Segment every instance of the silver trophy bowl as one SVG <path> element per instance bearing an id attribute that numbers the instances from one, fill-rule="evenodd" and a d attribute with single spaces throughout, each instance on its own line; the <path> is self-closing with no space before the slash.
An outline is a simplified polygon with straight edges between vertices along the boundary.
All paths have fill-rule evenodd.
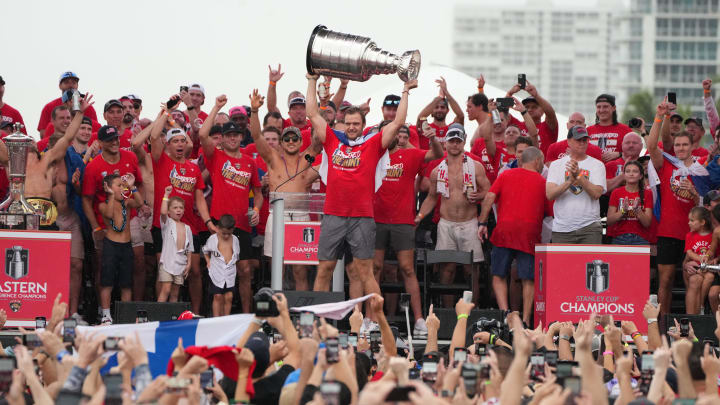
<path id="1" fill-rule="evenodd" d="M 357 81 L 367 81 L 372 75 L 397 73 L 401 80 L 405 81 L 417 79 L 421 64 L 421 56 L 418 50 L 406 51 L 400 56 L 381 49 L 370 38 L 328 30 L 324 25 L 317 25 L 312 33 L 307 47 L 306 64 L 308 73 L 315 75 L 324 75 Z"/>
<path id="2" fill-rule="evenodd" d="M 10 186 L 9 195 L 7 199 L 0 204 L 0 224 L 12 227 L 24 224 L 25 229 L 38 229 L 39 223 L 39 217 L 36 213 L 36 210 L 25 200 L 24 193 L 28 150 L 33 142 L 33 138 L 21 132 L 22 126 L 20 123 L 15 123 L 14 128 L 15 132 L 4 139 L 9 154 L 8 175 Z"/>

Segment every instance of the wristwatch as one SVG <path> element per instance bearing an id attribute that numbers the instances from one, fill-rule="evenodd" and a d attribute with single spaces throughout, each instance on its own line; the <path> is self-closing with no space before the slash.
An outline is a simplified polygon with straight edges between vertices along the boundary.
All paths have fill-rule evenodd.
<path id="1" fill-rule="evenodd" d="M 454 392 L 451 392 L 453 391 L 443 389 L 442 391 L 441 389 L 440 396 L 442 398 L 450 398 L 454 396 Z"/>
<path id="2" fill-rule="evenodd" d="M 565 340 L 569 342 L 570 340 L 570 336 L 566 335 L 561 335 L 560 334 L 559 339 L 561 339 Z"/>

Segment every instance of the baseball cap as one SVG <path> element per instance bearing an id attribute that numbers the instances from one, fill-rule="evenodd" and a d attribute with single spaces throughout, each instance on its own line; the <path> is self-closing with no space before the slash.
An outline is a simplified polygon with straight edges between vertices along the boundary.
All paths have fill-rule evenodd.
<path id="1" fill-rule="evenodd" d="M 710 190 L 704 195 L 703 200 L 703 205 L 709 205 L 711 201 L 716 201 L 720 200 L 720 190 Z"/>
<path id="2" fill-rule="evenodd" d="M 461 141 L 465 141 L 466 137 L 465 131 L 462 125 L 455 123 L 449 126 L 444 139 L 447 142 L 453 139 L 460 139 Z"/>
<path id="3" fill-rule="evenodd" d="M 589 137 L 586 128 L 578 125 L 571 127 L 568 132 L 567 139 L 575 139 L 577 140 Z"/>
<path id="4" fill-rule="evenodd" d="M 1 75 L 0 78 L 0 85 L 5 85 L 5 82 L 3 78 L 2 77 Z"/>
<path id="5" fill-rule="evenodd" d="M 250 337 L 243 348 L 249 349 L 253 353 L 256 364 L 252 377 L 255 378 L 261 377 L 264 373 L 268 366 L 270 361 L 269 344 L 268 336 L 263 332 L 255 332 Z"/>
<path id="6" fill-rule="evenodd" d="M 243 106 L 235 106 L 230 109 L 229 112 L 228 116 L 231 117 L 234 115 L 239 114 L 243 115 L 248 116 L 247 111 Z"/>
<path id="7" fill-rule="evenodd" d="M 82 120 L 81 125 L 88 125 L 92 126 L 92 120 L 89 118 L 84 116 Z"/>
<path id="8" fill-rule="evenodd" d="M 9 121 L 0 121 L 0 130 L 8 127 L 12 127 L 13 123 Z"/>
<path id="9" fill-rule="evenodd" d="M 294 105 L 300 104 L 304 105 L 306 104 L 306 100 L 305 97 L 301 96 L 297 96 L 299 97 L 294 97 L 289 100 L 288 103 L 288 107 L 292 107 Z"/>
<path id="10" fill-rule="evenodd" d="M 383 104 L 384 108 L 386 106 L 390 107 L 392 106 L 396 107 L 400 104 L 401 97 L 393 94 L 388 94 L 384 99 Z"/>
<path id="11" fill-rule="evenodd" d="M 301 132 L 298 128 L 293 126 L 291 126 L 284 128 L 281 135 L 281 139 L 287 134 L 291 132 L 295 134 L 300 137 L 302 136 L 301 133 Z"/>
<path id="12" fill-rule="evenodd" d="M 106 112 L 111 108 L 115 106 L 116 106 L 122 109 L 124 108 L 123 104 L 118 100 L 116 99 L 112 99 L 105 103 L 104 108 L 104 112 Z"/>
<path id="13" fill-rule="evenodd" d="M 538 103 L 536 99 L 533 97 L 526 97 L 528 98 L 524 98 L 521 102 L 523 105 L 527 105 L 529 103 Z"/>
<path id="14" fill-rule="evenodd" d="M 61 82 L 65 79 L 70 78 L 74 78 L 78 80 L 79 82 L 79 77 L 74 72 L 70 71 L 66 71 L 60 75 L 59 82 Z"/>
<path id="15" fill-rule="evenodd" d="M 241 128 L 231 121 L 224 123 L 222 127 L 222 134 L 225 135 L 231 133 L 237 133 L 239 134 L 243 132 Z"/>
<path id="16" fill-rule="evenodd" d="M 179 128 L 171 128 L 171 129 L 167 131 L 166 136 L 165 135 L 166 142 L 170 142 L 172 138 L 179 136 L 186 136 L 186 132 Z"/>
<path id="17" fill-rule="evenodd" d="M 220 125 L 213 125 L 210 130 L 210 136 L 217 134 L 222 134 L 222 126 Z"/>
<path id="18" fill-rule="evenodd" d="M 138 96 L 134 94 L 129 94 L 123 97 L 131 100 L 139 104 L 142 104 L 142 99 Z"/>
<path id="19" fill-rule="evenodd" d="M 680 120 L 681 121 L 683 121 L 683 119 L 682 115 L 677 112 L 673 112 L 670 117 L 671 120 L 676 118 Z"/>
<path id="20" fill-rule="evenodd" d="M 99 141 L 104 142 L 112 141 L 120 136 L 118 129 L 114 126 L 105 125 L 100 128 L 97 133 L 97 137 Z"/>
<path id="21" fill-rule="evenodd" d="M 205 91 L 203 86 L 199 84 L 195 83 L 190 85 L 188 90 L 195 90 L 199 91 L 204 95 L 205 95 Z"/>
<path id="22" fill-rule="evenodd" d="M 690 117 L 686 119 L 685 118 L 684 125 L 686 125 L 690 122 L 693 122 L 700 127 L 703 127 L 703 123 L 702 118 L 696 117 Z"/>
<path id="23" fill-rule="evenodd" d="M 601 102 L 606 102 L 610 104 L 611 106 L 615 106 L 615 96 L 608 94 L 601 94 L 596 98 L 595 103 L 596 104 L 600 103 Z"/>
<path id="24" fill-rule="evenodd" d="M 334 102 L 333 101 L 329 101 L 327 106 L 332 108 L 334 110 L 332 111 L 337 111 L 337 108 Z"/>
<path id="25" fill-rule="evenodd" d="M 343 101 L 340 106 L 339 110 L 342 111 L 343 111 L 353 106 L 352 105 L 349 101 Z"/>

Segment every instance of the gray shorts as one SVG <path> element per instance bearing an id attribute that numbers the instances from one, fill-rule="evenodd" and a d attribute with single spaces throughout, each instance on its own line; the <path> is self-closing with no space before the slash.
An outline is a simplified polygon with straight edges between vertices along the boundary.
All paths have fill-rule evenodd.
<path id="1" fill-rule="evenodd" d="M 324 215 L 321 224 L 321 230 L 318 251 L 318 260 L 329 260 L 333 261 L 343 256 L 342 255 L 345 240 L 350 247 L 352 255 L 356 259 L 370 259 L 374 257 L 374 253 L 376 226 L 373 218 L 367 217 L 342 217 L 330 215 Z"/>
<path id="2" fill-rule="evenodd" d="M 394 224 L 376 223 L 376 227 L 375 250 L 385 250 L 389 244 L 395 252 L 414 249 L 415 245 L 415 235 L 414 226 L 407 224 Z"/>

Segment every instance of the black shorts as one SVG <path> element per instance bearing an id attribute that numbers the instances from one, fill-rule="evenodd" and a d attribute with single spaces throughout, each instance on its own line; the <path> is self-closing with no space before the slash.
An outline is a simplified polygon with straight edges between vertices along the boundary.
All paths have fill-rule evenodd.
<path id="1" fill-rule="evenodd" d="M 151 229 L 151 234 L 153 241 L 153 245 L 155 249 L 155 254 L 162 254 L 162 242 L 163 244 L 162 236 L 162 232 L 160 228 L 153 226 Z M 193 254 L 202 254 L 202 247 L 207 240 L 205 237 L 205 241 L 201 241 L 201 236 L 193 234 Z"/>
<path id="2" fill-rule="evenodd" d="M 105 238 L 103 241 L 100 283 L 101 287 L 113 287 L 117 286 L 123 289 L 133 288 L 133 277 L 134 256 L 131 242 L 121 243 L 115 242 Z"/>
<path id="3" fill-rule="evenodd" d="M 681 266 L 684 258 L 685 250 L 685 242 L 684 240 L 667 237 L 658 237 L 657 246 L 657 253 L 656 260 L 658 265 L 672 265 Z"/>
<path id="4" fill-rule="evenodd" d="M 245 231 L 238 228 L 234 228 L 233 235 L 237 237 L 239 241 L 240 251 L 238 260 L 248 260 L 257 257 L 256 251 L 252 246 L 252 237 L 250 233 Z M 214 218 L 212 218 L 213 223 L 217 226 L 219 221 Z M 208 233 L 208 239 L 211 234 Z M 208 241 L 206 237 L 205 242 Z"/>
<path id="5" fill-rule="evenodd" d="M 233 291 L 233 287 L 226 287 L 228 286 L 220 287 L 216 286 L 211 280 L 208 284 L 208 292 L 211 297 L 215 295 L 223 295 L 226 293 L 231 292 Z"/>

